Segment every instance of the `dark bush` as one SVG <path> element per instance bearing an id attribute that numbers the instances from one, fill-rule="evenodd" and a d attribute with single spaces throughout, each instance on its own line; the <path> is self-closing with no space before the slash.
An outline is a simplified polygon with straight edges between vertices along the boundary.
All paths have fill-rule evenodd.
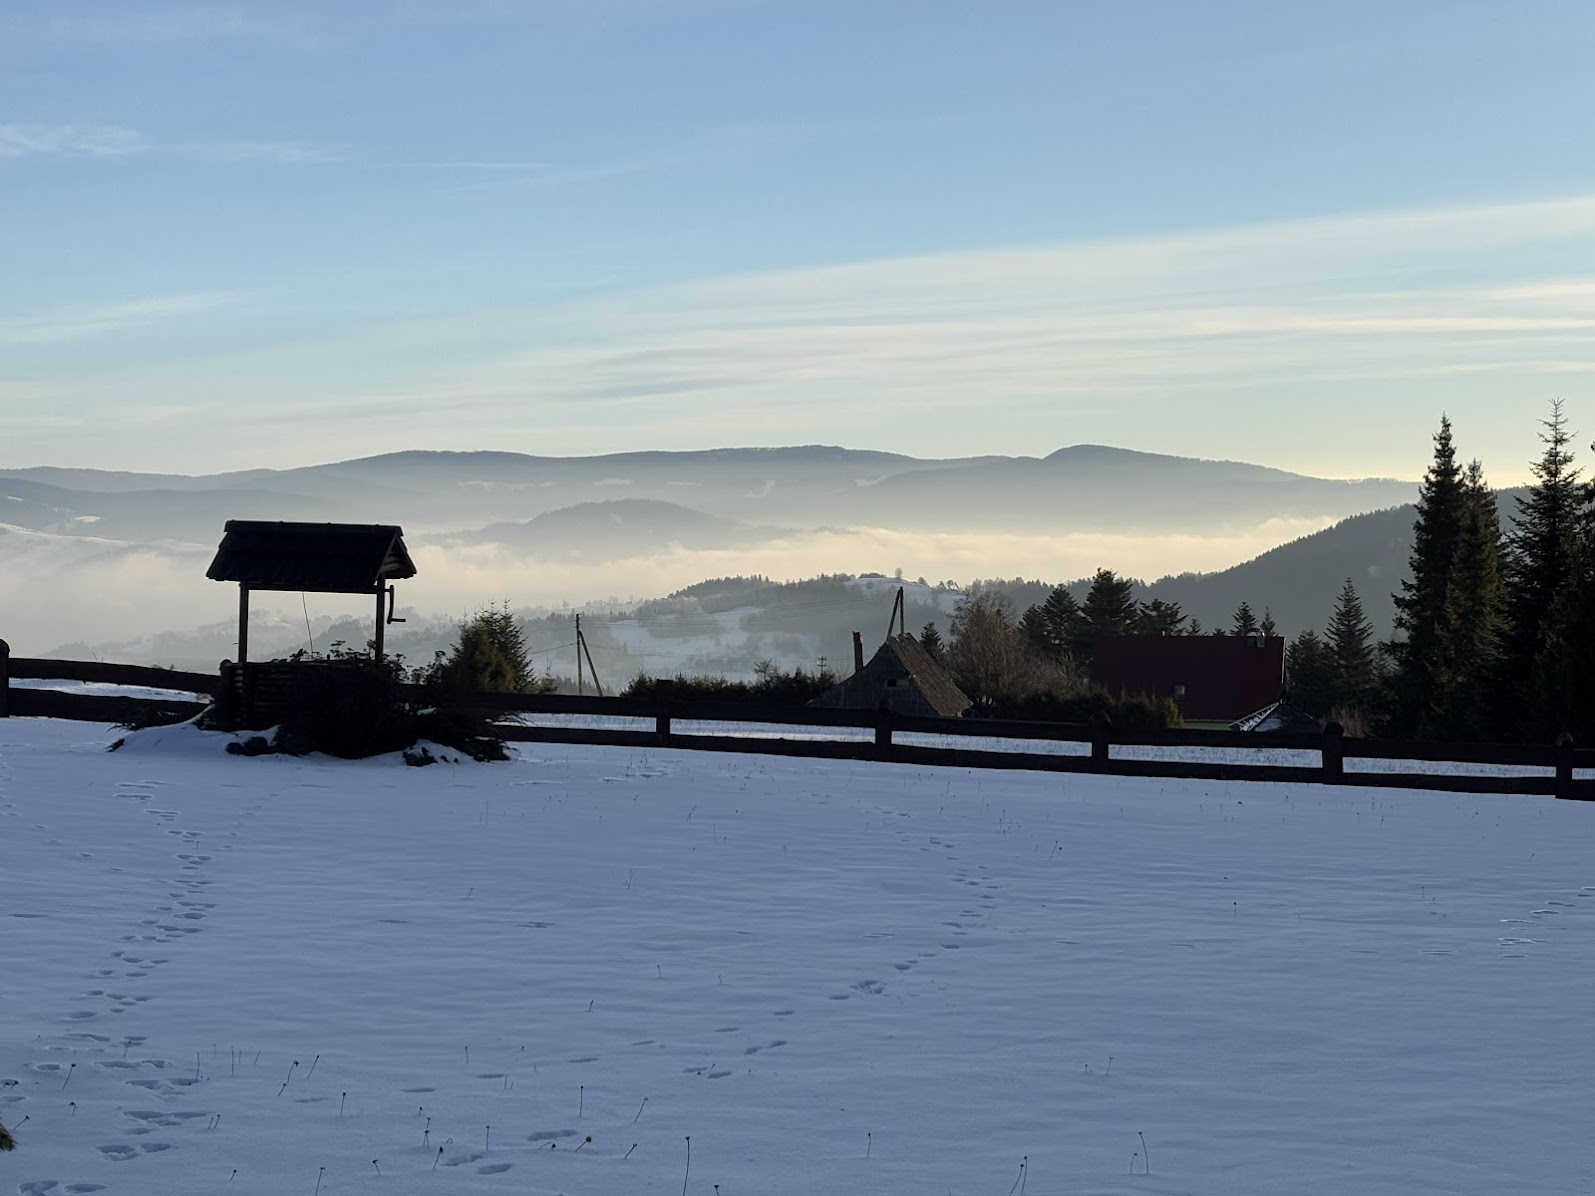
<path id="1" fill-rule="evenodd" d="M 806 704 L 836 684 L 836 676 L 828 671 L 808 672 L 800 667 L 790 672 L 782 672 L 769 662 L 762 662 L 756 668 L 756 678 L 753 682 L 735 681 L 722 677 L 706 675 L 678 675 L 671 679 L 673 699 L 688 701 L 707 701 L 779 706 L 798 706 Z M 651 699 L 656 696 L 660 680 L 640 672 L 619 696 Z"/>

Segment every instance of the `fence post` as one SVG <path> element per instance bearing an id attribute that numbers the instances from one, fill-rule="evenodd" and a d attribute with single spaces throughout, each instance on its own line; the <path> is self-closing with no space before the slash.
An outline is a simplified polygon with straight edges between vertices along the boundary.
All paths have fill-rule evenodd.
<path id="1" fill-rule="evenodd" d="M 1331 721 L 1324 726 L 1321 751 L 1322 761 L 1323 784 L 1341 784 L 1344 780 L 1344 727 L 1338 722 Z"/>
<path id="2" fill-rule="evenodd" d="M 892 711 L 889 699 L 882 698 L 877 705 L 875 728 L 875 744 L 878 754 L 883 758 L 889 759 L 891 755 L 892 741 Z"/>
<path id="3" fill-rule="evenodd" d="M 1091 733 L 1091 758 L 1094 771 L 1107 771 L 1109 764 L 1109 748 L 1111 737 L 1111 719 L 1107 714 L 1098 712 L 1091 717 L 1089 725 Z"/>
<path id="4" fill-rule="evenodd" d="M 0 718 L 9 717 L 10 648 L 8 643 L 0 638 Z"/>
<path id="5" fill-rule="evenodd" d="M 1573 769 L 1575 741 L 1570 733 L 1564 731 L 1556 738 L 1554 746 L 1555 781 L 1555 796 L 1559 799 L 1571 799 L 1575 797 Z"/>
<path id="6" fill-rule="evenodd" d="M 668 745 L 671 734 L 671 720 L 670 703 L 674 682 L 669 679 L 659 679 L 655 685 L 656 715 L 656 734 L 660 745 Z"/>

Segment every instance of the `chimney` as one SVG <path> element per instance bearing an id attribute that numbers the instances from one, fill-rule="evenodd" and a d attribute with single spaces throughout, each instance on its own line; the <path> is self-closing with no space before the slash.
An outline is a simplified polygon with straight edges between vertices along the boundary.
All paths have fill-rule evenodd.
<path id="1" fill-rule="evenodd" d="M 864 652 L 861 632 L 855 631 L 853 635 L 854 669 L 855 673 L 861 672 L 864 667 Z"/>

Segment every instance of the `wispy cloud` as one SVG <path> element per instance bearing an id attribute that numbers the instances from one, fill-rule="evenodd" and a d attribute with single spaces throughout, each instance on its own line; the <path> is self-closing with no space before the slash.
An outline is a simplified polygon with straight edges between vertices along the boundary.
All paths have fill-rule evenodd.
<path id="1" fill-rule="evenodd" d="M 308 141 L 237 140 L 177 143 L 164 147 L 164 152 L 172 155 L 221 164 L 246 165 L 318 165 L 341 161 L 345 155 L 337 148 L 326 144 Z"/>
<path id="2" fill-rule="evenodd" d="M 238 139 L 210 140 L 160 140 L 127 126 L 80 123 L 55 124 L 0 121 L 0 160 L 13 159 L 77 160 L 124 160 L 139 157 L 157 157 L 223 165 L 315 165 L 341 161 L 342 151 L 325 143 L 303 140 Z"/>
<path id="3" fill-rule="evenodd" d="M 303 16 L 267 9 L 260 5 L 186 4 L 144 3 L 139 0 L 124 0 L 113 5 L 83 6 L 73 12 L 52 12 L 39 23 L 43 32 L 58 39 L 99 41 L 123 44 L 167 45 L 202 41 L 254 39 L 306 46 L 321 44 L 323 37 Z"/>
<path id="4" fill-rule="evenodd" d="M 26 315 L 0 315 L 0 345 L 45 345 L 72 342 L 104 334 L 215 310 L 237 303 L 243 297 L 236 293 L 211 293 L 139 299 L 115 303 L 63 307 Z"/>
<path id="5" fill-rule="evenodd" d="M 104 159 L 124 158 L 142 152 L 146 147 L 143 137 L 135 130 L 117 125 L 0 122 L 0 159 L 34 157 L 65 159 L 75 158 Z"/>
<path id="6" fill-rule="evenodd" d="M 254 428 L 245 465 L 296 461 L 301 441 L 277 438 L 287 416 L 313 422 L 322 438 L 357 437 L 366 449 L 499 445 L 544 452 L 824 441 L 937 455 L 1044 450 L 1081 440 L 1254 460 L 1317 472 L 1415 475 L 1439 411 L 1448 409 L 1484 445 L 1506 446 L 1491 475 L 1509 481 L 1534 454 L 1532 404 L 1555 394 L 1595 402 L 1595 284 L 1568 266 L 1595 260 L 1595 195 L 1553 201 L 1358 215 L 1129 239 L 942 254 L 737 276 L 601 295 L 536 308 L 488 310 L 296 339 L 206 360 L 203 343 L 180 361 L 116 371 L 115 391 L 170 405 L 194 443 L 235 443 L 240 423 Z"/>

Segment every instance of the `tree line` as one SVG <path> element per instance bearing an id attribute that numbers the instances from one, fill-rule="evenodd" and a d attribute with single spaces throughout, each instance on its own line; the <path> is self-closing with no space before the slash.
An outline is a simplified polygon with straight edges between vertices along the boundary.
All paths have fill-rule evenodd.
<path id="1" fill-rule="evenodd" d="M 1442 418 L 1418 501 L 1409 574 L 1396 597 L 1398 639 L 1384 647 L 1389 666 L 1383 728 L 1390 734 L 1449 740 L 1548 741 L 1564 731 L 1581 733 L 1595 717 L 1595 485 L 1581 479 L 1562 403 L 1555 400 L 1541 427 L 1542 454 L 1531 466 L 1531 483 L 1506 531 L 1478 459 L 1460 465 L 1449 418 Z"/>

